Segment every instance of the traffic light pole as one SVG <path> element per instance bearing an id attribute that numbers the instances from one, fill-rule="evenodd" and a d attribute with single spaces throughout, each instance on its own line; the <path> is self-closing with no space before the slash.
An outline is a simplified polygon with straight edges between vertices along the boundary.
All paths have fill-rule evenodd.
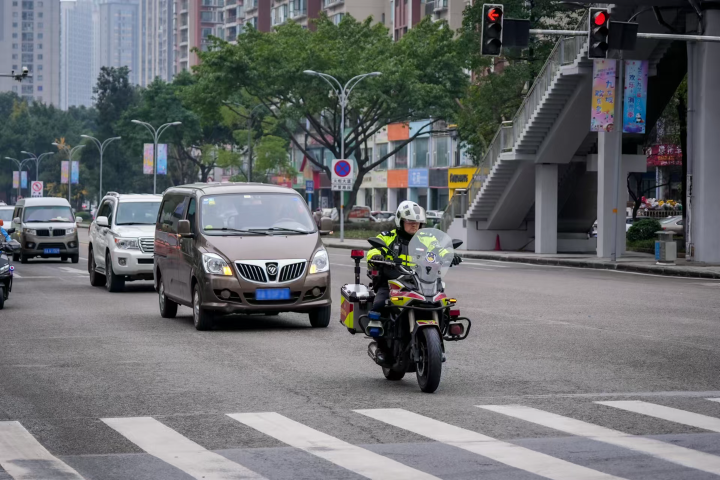
<path id="1" fill-rule="evenodd" d="M 687 35 L 679 34 L 668 34 L 646 33 L 637 33 L 637 38 L 649 39 L 666 40 L 686 41 L 709 42 L 720 43 L 720 36 Z M 575 36 L 587 36 L 589 31 L 563 30 L 534 29 L 529 29 L 530 34 L 541 35 Z"/>

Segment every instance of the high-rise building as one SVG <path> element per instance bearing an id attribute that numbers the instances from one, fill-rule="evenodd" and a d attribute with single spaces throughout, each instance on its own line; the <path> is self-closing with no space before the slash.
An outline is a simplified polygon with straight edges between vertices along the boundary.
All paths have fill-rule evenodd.
<path id="1" fill-rule="evenodd" d="M 0 65 L 4 73 L 14 70 L 18 73 L 24 66 L 33 74 L 20 83 L 10 78 L 0 78 L 0 91 L 13 91 L 27 100 L 34 100 L 60 106 L 60 2 L 56 0 L 5 0 L 0 3 Z"/>
<path id="2" fill-rule="evenodd" d="M 245 23 L 245 14 L 243 0 L 226 0 L 224 10 L 223 39 L 231 43 L 236 43 L 237 35 L 243 32 Z"/>
<path id="3" fill-rule="evenodd" d="M 225 0 L 176 0 L 174 25 L 175 39 L 175 73 L 190 69 L 199 63 L 198 55 L 192 49 L 197 48 L 202 51 L 206 51 L 210 42 L 208 37 L 213 36 L 222 38 L 223 34 Z"/>
<path id="4" fill-rule="evenodd" d="M 174 31 L 173 27 L 174 15 L 174 0 L 141 0 L 140 5 L 141 20 L 140 31 L 141 41 L 140 50 L 141 62 L 140 83 L 143 87 L 149 85 L 156 77 L 166 81 L 171 81 L 174 73 Z"/>
<path id="5" fill-rule="evenodd" d="M 470 0 L 389 0 L 389 11 L 390 21 L 388 25 L 395 40 L 399 39 L 410 29 L 425 17 L 430 16 L 436 21 L 443 20 L 447 21 L 451 29 L 456 30 L 462 26 L 463 14 L 464 9 L 470 2 Z"/>
<path id="6" fill-rule="evenodd" d="M 60 82 L 60 108 L 66 109 L 72 106 L 91 106 L 94 86 L 98 75 L 98 69 L 95 61 L 96 31 L 93 21 L 96 8 L 93 0 L 60 0 L 61 16 Z"/>
<path id="7" fill-rule="evenodd" d="M 129 79 L 132 84 L 141 84 L 141 55 L 140 4 L 139 0 L 100 0 L 100 19 L 98 27 L 99 37 L 99 60 L 100 67 L 120 67 L 127 66 L 130 71 Z"/>
<path id="8" fill-rule="evenodd" d="M 270 31 L 272 27 L 271 20 L 271 16 L 272 4 L 275 3 L 274 0 L 244 0 L 245 23 L 250 25 L 260 31 L 266 32 Z"/>

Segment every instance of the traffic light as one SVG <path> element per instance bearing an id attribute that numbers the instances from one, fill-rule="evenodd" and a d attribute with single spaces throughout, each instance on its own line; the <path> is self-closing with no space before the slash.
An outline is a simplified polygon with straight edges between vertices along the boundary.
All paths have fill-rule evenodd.
<path id="1" fill-rule="evenodd" d="M 599 8 L 589 8 L 589 27 L 588 50 L 588 58 L 607 58 L 607 52 L 609 47 L 608 40 L 609 34 L 610 16 L 607 9 Z"/>
<path id="2" fill-rule="evenodd" d="M 500 55 L 502 47 L 503 29 L 503 5 L 497 4 L 483 4 L 482 44 L 481 54 L 487 56 L 496 56 Z"/>

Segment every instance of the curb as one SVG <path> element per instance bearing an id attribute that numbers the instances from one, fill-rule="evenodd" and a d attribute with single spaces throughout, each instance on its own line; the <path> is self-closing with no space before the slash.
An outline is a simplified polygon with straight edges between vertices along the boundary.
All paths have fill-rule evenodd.
<path id="1" fill-rule="evenodd" d="M 458 255 L 463 258 L 485 260 L 493 260 L 498 261 L 530 264 L 604 270 L 612 270 L 660 275 L 672 277 L 679 277 L 709 279 L 720 279 L 720 273 L 710 272 L 700 272 L 687 270 L 677 267 L 667 267 L 652 265 L 624 264 L 614 264 L 607 262 L 594 262 L 583 260 L 564 259 L 510 256 L 511 255 L 502 256 L 477 253 L 462 253 L 462 251 L 457 251 Z M 347 244 L 333 243 L 324 245 L 330 248 L 353 249 L 360 247 Z"/>

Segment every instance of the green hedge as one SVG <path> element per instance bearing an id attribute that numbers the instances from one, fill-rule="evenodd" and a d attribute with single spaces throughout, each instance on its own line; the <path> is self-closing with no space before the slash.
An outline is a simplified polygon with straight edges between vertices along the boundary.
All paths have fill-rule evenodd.
<path id="1" fill-rule="evenodd" d="M 632 224 L 627 233 L 627 240 L 630 242 L 638 242 L 646 240 L 652 240 L 657 238 L 656 232 L 662 229 L 660 222 L 655 219 L 643 219 Z"/>
<path id="2" fill-rule="evenodd" d="M 82 211 L 81 212 L 77 212 L 76 215 L 77 216 L 82 218 L 84 223 L 89 223 L 92 221 L 92 217 L 90 213 L 91 212 Z"/>

